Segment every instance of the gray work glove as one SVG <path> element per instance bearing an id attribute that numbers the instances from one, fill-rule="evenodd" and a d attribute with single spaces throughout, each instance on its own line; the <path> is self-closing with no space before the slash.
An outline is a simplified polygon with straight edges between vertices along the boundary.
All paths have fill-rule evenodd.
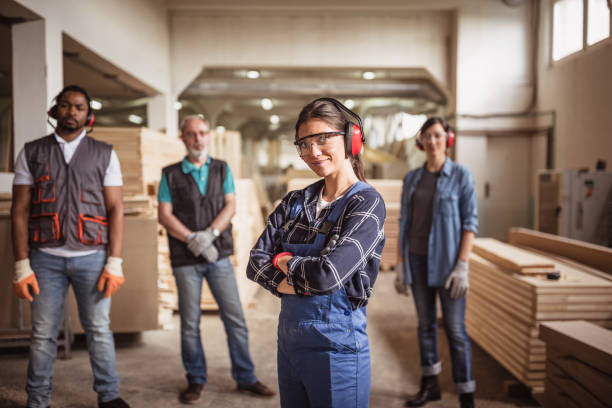
<path id="1" fill-rule="evenodd" d="M 213 244 L 215 237 L 210 228 L 202 231 L 193 232 L 187 236 L 187 246 L 190 251 L 196 256 L 202 255 L 205 250 Z"/>
<path id="2" fill-rule="evenodd" d="M 209 263 L 213 263 L 217 261 L 219 256 L 218 250 L 216 248 L 212 243 L 211 245 L 204 249 L 204 250 L 201 254 Z"/>
<path id="3" fill-rule="evenodd" d="M 467 262 L 462 260 L 458 260 L 453 270 L 446 280 L 445 285 L 445 289 L 450 289 L 450 295 L 453 300 L 455 300 L 465 297 L 469 289 L 468 274 L 468 266 Z"/>

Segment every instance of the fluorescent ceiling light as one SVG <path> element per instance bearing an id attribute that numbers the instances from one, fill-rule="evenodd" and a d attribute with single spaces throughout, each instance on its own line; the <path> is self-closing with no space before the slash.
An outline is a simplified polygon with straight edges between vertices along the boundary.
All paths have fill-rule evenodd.
<path id="1" fill-rule="evenodd" d="M 215 129 L 218 134 L 222 134 L 225 133 L 226 129 L 224 126 L 219 125 L 218 127 L 217 125 Z"/>
<path id="2" fill-rule="evenodd" d="M 271 110 L 273 107 L 274 106 L 272 101 L 268 98 L 264 98 L 262 99 L 261 100 L 261 105 L 264 110 Z"/>
<path id="3" fill-rule="evenodd" d="M 183 106 L 183 105 L 180 101 L 176 101 L 174 105 L 175 110 L 181 110 Z"/>
<path id="4" fill-rule="evenodd" d="M 375 73 L 370 71 L 365 71 L 367 72 L 363 72 L 362 76 L 364 79 L 369 80 L 376 78 L 376 74 Z"/>
<path id="5" fill-rule="evenodd" d="M 273 124 L 275 125 L 279 123 L 280 119 L 278 115 L 271 115 L 269 119 L 271 124 Z"/>
<path id="6" fill-rule="evenodd" d="M 350 99 L 346 99 L 348 100 L 345 100 L 344 105 L 349 109 L 354 109 L 352 108 L 356 105 L 355 104 L 354 100 Z"/>
<path id="7" fill-rule="evenodd" d="M 247 78 L 252 79 L 256 79 L 260 77 L 260 75 L 259 71 L 255 70 L 248 70 L 246 74 Z"/>
<path id="8" fill-rule="evenodd" d="M 102 103 L 100 101 L 93 99 L 92 99 L 90 104 L 92 109 L 96 110 L 100 110 L 102 107 Z"/>
<path id="9" fill-rule="evenodd" d="M 133 123 L 137 124 L 141 124 L 143 123 L 143 119 L 142 117 L 137 115 L 131 114 L 130 116 L 129 114 L 128 120 Z"/>

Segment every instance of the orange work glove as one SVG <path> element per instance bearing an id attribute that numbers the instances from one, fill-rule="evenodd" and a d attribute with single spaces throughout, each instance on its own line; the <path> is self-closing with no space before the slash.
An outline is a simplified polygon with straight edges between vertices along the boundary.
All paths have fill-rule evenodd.
<path id="1" fill-rule="evenodd" d="M 26 299 L 32 302 L 33 298 L 29 290 L 30 285 L 37 296 L 40 292 L 38 283 L 33 270 L 31 269 L 29 259 L 27 258 L 15 262 L 14 276 L 13 281 L 13 289 L 17 297 L 22 299 Z"/>
<path id="2" fill-rule="evenodd" d="M 125 281 L 122 270 L 122 258 L 116 257 L 108 257 L 107 262 L 101 275 L 97 287 L 98 291 L 103 292 L 106 285 L 105 298 L 107 298 L 114 294 Z"/>

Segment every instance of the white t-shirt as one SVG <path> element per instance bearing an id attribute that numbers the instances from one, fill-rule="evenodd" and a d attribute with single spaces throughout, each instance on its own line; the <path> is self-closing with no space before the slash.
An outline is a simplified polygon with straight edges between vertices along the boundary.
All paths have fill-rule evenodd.
<path id="1" fill-rule="evenodd" d="M 23 147 L 17 157 L 15 165 L 15 175 L 13 185 L 30 185 L 34 184 L 34 179 L 29 169 Z M 114 150 L 112 150 L 109 164 L 106 170 L 103 185 L 106 186 L 122 186 L 123 184 L 119 160 Z M 70 142 L 67 142 L 56 133 L 54 135 L 64 155 L 65 161 L 68 164 L 73 156 L 79 144 L 87 133 L 84 129 L 79 136 Z M 91 250 L 79 251 L 67 249 L 66 247 L 55 247 L 53 248 L 40 248 L 41 251 L 55 256 L 66 257 L 72 257 L 88 255 L 96 252 L 96 250 Z"/>
<path id="2" fill-rule="evenodd" d="M 328 202 L 323 199 L 323 194 L 324 186 L 323 186 L 320 191 L 318 199 L 316 203 L 315 219 L 316 218 L 318 218 L 322 210 L 330 205 L 344 196 L 344 194 L 338 197 L 331 202 Z"/>

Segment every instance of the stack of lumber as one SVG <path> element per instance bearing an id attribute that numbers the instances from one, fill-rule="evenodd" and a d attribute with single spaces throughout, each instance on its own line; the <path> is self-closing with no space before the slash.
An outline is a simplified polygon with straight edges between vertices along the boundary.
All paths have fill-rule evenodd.
<path id="1" fill-rule="evenodd" d="M 529 250 L 518 251 L 516 247 L 487 239 L 477 238 L 474 245 L 474 252 L 470 259 L 470 291 L 467 304 L 466 323 L 469 335 L 475 341 L 536 394 L 543 391 L 545 374 L 545 345 L 538 337 L 538 327 L 541 322 L 549 320 L 572 320 L 581 319 L 604 325 L 612 324 L 612 282 L 586 272 L 575 265 L 555 260 L 545 259 L 562 277 L 558 280 L 549 280 L 541 274 L 520 274 L 524 271 L 531 272 L 542 263 L 544 256 L 537 256 Z"/>
<path id="2" fill-rule="evenodd" d="M 211 131 L 210 141 L 208 148 L 210 155 L 215 158 L 220 158 L 226 161 L 230 167 L 234 178 L 240 178 L 247 175 L 243 174 L 241 138 L 240 132 L 227 130 L 225 132 L 219 133 L 215 131 Z"/>
<path id="3" fill-rule="evenodd" d="M 579 262 L 584 265 L 600 270 L 612 276 L 612 248 L 605 247 L 586 242 L 541 232 L 523 228 L 511 228 L 509 232 L 509 243 L 516 245 L 524 246 L 544 251 L 550 254 L 557 255 Z"/>
<path id="4" fill-rule="evenodd" d="M 366 182 L 376 189 L 382 197 L 385 203 L 386 209 L 386 218 L 384 228 L 385 229 L 386 241 L 383 251 L 380 266 L 382 271 L 387 271 L 395 267 L 398 262 L 399 226 L 402 184 L 402 180 L 370 179 Z M 317 181 L 317 179 L 307 178 L 296 178 L 288 181 L 288 185 L 287 190 L 290 191 L 304 188 L 309 185 Z"/>
<path id="5" fill-rule="evenodd" d="M 597 326 L 584 321 L 569 321 L 567 322 L 545 322 L 540 327 L 540 339 L 546 342 L 546 382 L 544 398 L 542 402 L 545 407 L 577 407 L 602 408 L 612 406 L 612 331 Z"/>
<path id="6" fill-rule="evenodd" d="M 10 193 L 0 193 L 0 215 L 9 215 L 12 203 L 12 194 Z"/>
<path id="7" fill-rule="evenodd" d="M 120 161 L 124 184 L 123 191 L 125 196 L 138 195 L 147 195 L 151 188 L 155 189 L 161 177 L 161 169 L 165 166 L 181 160 L 185 153 L 185 148 L 181 140 L 177 138 L 173 138 L 147 128 L 130 128 L 98 127 L 90 134 L 94 138 L 113 145 Z"/>
<path id="8" fill-rule="evenodd" d="M 386 206 L 386 218 L 384 227 L 385 231 L 386 240 L 381 259 L 381 271 L 387 271 L 395 267 L 400 259 L 398 257 L 399 251 L 398 247 L 399 243 L 399 224 L 402 186 L 403 184 L 401 180 L 378 179 L 372 179 L 367 181 L 381 194 Z"/>

